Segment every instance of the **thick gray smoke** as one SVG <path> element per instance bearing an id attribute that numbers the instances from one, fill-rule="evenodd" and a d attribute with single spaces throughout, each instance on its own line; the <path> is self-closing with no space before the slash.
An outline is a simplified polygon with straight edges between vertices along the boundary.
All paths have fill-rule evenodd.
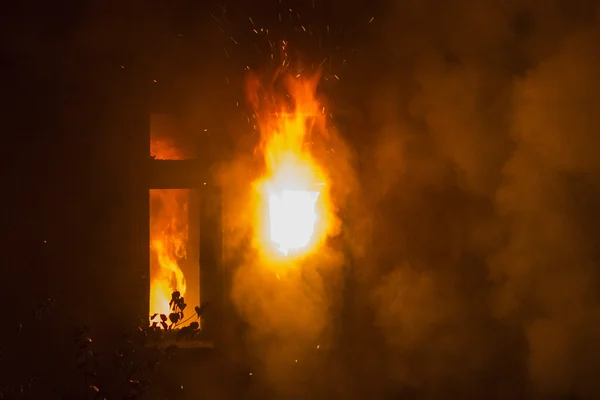
<path id="1" fill-rule="evenodd" d="M 590 399 L 600 395 L 600 347 L 599 227 L 600 205 L 600 35 L 597 5 L 584 1 L 431 1 L 407 0 L 389 7 L 386 19 L 380 19 L 370 38 L 379 56 L 384 48 L 388 64 L 368 96 L 370 125 L 378 127 L 366 142 L 370 152 L 362 172 L 364 193 L 369 196 L 360 214 L 372 235 L 360 267 L 366 277 L 361 291 L 372 304 L 376 329 L 384 336 L 387 356 L 384 381 L 433 397 L 506 398 L 575 395 Z"/>

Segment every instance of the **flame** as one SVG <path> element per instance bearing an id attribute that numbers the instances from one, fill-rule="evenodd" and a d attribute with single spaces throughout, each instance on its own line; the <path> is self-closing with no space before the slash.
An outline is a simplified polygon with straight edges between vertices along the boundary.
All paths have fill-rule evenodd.
<path id="1" fill-rule="evenodd" d="M 251 77 L 248 82 L 250 100 L 255 108 L 261 134 L 260 153 L 264 158 L 265 175 L 255 183 L 259 199 L 257 234 L 263 252 L 275 256 L 289 257 L 293 255 L 305 255 L 314 249 L 327 235 L 329 223 L 329 195 L 326 175 L 311 153 L 310 145 L 313 133 L 318 131 L 325 134 L 325 117 L 321 106 L 315 97 L 316 87 L 320 76 L 316 75 L 310 78 L 297 78 L 288 76 L 284 78 L 286 97 L 281 101 L 277 102 L 274 95 L 262 93 L 262 87 L 257 78 Z"/>
<path id="2" fill-rule="evenodd" d="M 296 190 L 272 188 L 269 192 L 268 205 L 269 203 L 269 219 L 270 239 L 284 255 L 288 255 L 289 251 L 302 249 L 308 245 L 314 233 L 315 227 L 318 217 L 315 209 L 319 193 L 305 190 Z"/>
<path id="3" fill-rule="evenodd" d="M 189 196 L 189 189 L 152 189 L 150 193 L 150 244 L 151 260 L 150 313 L 169 314 L 169 302 L 174 291 L 179 291 L 183 297 L 186 291 L 186 279 L 179 263 L 186 255 L 189 230 L 189 216 L 188 212 Z M 181 158 L 176 148 L 168 141 L 160 140 L 151 140 L 151 153 L 158 159 L 176 159 Z"/>

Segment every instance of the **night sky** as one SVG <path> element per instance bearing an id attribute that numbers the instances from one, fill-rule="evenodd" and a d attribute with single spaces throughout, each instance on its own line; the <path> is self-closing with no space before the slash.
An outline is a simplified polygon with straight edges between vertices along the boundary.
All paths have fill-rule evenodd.
<path id="1" fill-rule="evenodd" d="M 600 268 L 600 156 L 600 76 L 600 7 L 593 1 L 450 0 L 358 1 L 326 0 L 151 1 L 13 3 L 2 12 L 3 169 L 3 328 L 1 349 L 16 348 L 14 332 L 22 329 L 28 344 L 17 359 L 0 358 L 11 367 L 0 388 L 35 374 L 52 394 L 70 382 L 72 328 L 84 322 L 108 337 L 130 322 L 136 294 L 136 272 L 126 268 L 131 246 L 128 214 L 131 165 L 135 148 L 131 133 L 142 128 L 149 109 L 188 116 L 202 138 L 206 165 L 232 165 L 232 161 L 251 153 L 253 130 L 246 120 L 251 111 L 243 92 L 248 69 L 267 76 L 278 67 L 276 44 L 287 40 L 292 71 L 323 70 L 318 93 L 326 100 L 330 124 L 344 144 L 348 191 L 344 211 L 349 221 L 346 238 L 352 257 L 351 295 L 340 300 L 338 285 L 322 285 L 318 304 L 325 331 L 330 321 L 344 321 L 332 340 L 343 349 L 315 381 L 314 398 L 483 398 L 496 399 L 597 398 L 600 394 Z M 265 335 L 242 334 L 247 351 L 262 363 L 266 375 L 278 349 L 258 344 Z M 33 311 L 50 298 L 56 300 L 54 314 L 43 323 L 29 322 Z M 233 307 L 252 326 L 252 320 L 234 288 Z M 272 398 L 288 398 L 276 391 Z"/>

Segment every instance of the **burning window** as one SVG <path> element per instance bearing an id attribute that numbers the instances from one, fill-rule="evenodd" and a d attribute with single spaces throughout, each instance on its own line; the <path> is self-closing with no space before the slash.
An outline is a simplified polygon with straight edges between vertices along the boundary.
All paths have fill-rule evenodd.
<path id="1" fill-rule="evenodd" d="M 313 235 L 316 223 L 318 219 L 316 208 L 317 200 L 319 196 L 319 192 L 303 190 L 296 190 L 284 189 L 279 191 L 271 190 L 268 197 L 269 217 L 269 233 L 270 239 L 277 247 L 280 252 L 286 255 L 291 251 L 296 251 L 305 248 L 309 243 Z"/>
<path id="2" fill-rule="evenodd" d="M 258 204 L 259 210 L 256 225 L 260 246 L 267 258 L 272 260 L 291 259 L 308 254 L 333 231 L 333 215 L 326 171 L 314 155 L 312 148 L 318 133 L 326 137 L 326 115 L 323 108 L 315 97 L 319 74 L 307 79 L 288 76 L 284 80 L 286 90 L 289 95 L 277 95 L 262 97 L 257 94 L 260 90 L 274 90 L 269 86 L 265 87 L 258 77 L 250 76 L 248 85 L 249 95 L 253 106 L 257 112 L 261 138 L 259 149 L 265 161 L 265 175 L 255 182 L 259 199 Z M 265 102 L 263 97 L 271 99 Z"/>
<path id="3" fill-rule="evenodd" d="M 149 241 L 150 245 L 150 313 L 169 314 L 169 301 L 173 292 L 178 291 L 185 297 L 188 304 L 200 304 L 199 238 L 199 194 L 197 189 L 150 189 L 149 221 L 150 229 Z M 150 145 L 151 155 L 158 160 L 177 160 L 190 159 L 195 149 L 184 141 L 168 116 L 153 114 L 151 122 Z"/>

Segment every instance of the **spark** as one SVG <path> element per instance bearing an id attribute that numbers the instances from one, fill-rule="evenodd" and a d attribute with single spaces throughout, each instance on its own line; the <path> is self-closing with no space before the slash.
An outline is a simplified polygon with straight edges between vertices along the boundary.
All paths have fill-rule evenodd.
<path id="1" fill-rule="evenodd" d="M 372 17 L 369 21 L 369 23 L 372 23 L 374 21 L 375 17 Z"/>

